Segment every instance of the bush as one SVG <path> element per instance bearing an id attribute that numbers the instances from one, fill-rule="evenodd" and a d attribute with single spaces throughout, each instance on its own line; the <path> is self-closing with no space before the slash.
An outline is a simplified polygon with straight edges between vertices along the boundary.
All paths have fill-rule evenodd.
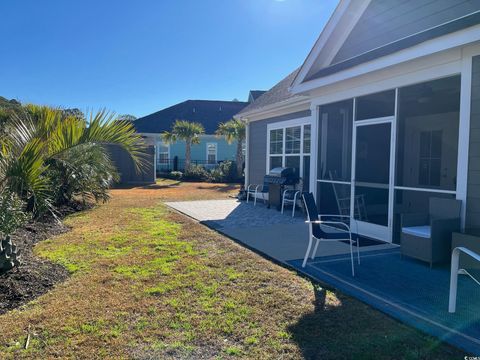
<path id="1" fill-rule="evenodd" d="M 212 182 L 234 182 L 236 179 L 236 171 L 235 164 L 231 161 L 225 161 L 220 163 L 218 167 L 210 171 L 209 178 L 208 180 Z"/>
<path id="2" fill-rule="evenodd" d="M 0 273 L 7 271 L 19 265 L 17 248 L 12 242 L 10 237 L 18 228 L 22 226 L 28 221 L 29 217 L 24 211 L 25 205 L 23 201 L 15 194 L 4 190 L 5 191 L 0 192 L 0 249 Z"/>
<path id="3" fill-rule="evenodd" d="M 171 171 L 170 174 L 169 173 L 171 179 L 178 180 L 182 179 L 183 175 L 184 174 L 180 171 Z"/>
<path id="4" fill-rule="evenodd" d="M 204 181 L 209 180 L 210 175 L 208 171 L 206 169 L 199 165 L 191 165 L 189 169 L 188 169 L 184 172 L 183 177 L 184 180 L 195 181 Z"/>

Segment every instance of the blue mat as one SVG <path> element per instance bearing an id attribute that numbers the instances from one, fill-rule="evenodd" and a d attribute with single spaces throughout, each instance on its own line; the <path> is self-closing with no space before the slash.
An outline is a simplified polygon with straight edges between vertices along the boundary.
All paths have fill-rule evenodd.
<path id="1" fill-rule="evenodd" d="M 472 354 L 480 355 L 480 287 L 472 280 L 465 276 L 459 276 L 457 304 L 457 310 L 455 314 L 448 313 L 448 300 L 450 275 L 448 267 L 431 269 L 427 264 L 406 258 L 401 259 L 399 249 L 364 252 L 361 255 L 361 265 L 355 264 L 356 277 L 351 276 L 350 259 L 344 255 L 317 258 L 309 262 L 305 268 L 300 267 L 303 259 L 294 260 L 287 262 L 292 266 L 312 277 L 330 285 L 369 304 L 386 313 L 410 325 L 422 330 Z"/>

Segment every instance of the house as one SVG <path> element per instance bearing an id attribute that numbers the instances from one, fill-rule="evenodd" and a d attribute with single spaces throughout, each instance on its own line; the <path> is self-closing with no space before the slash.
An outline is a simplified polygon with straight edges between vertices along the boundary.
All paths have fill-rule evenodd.
<path id="1" fill-rule="evenodd" d="M 463 0 L 453 1 L 430 1 L 341 0 L 304 62 L 300 67 L 235 116 L 247 122 L 246 184 L 261 183 L 270 169 L 280 166 L 293 167 L 304 180 L 304 189 L 314 193 L 320 213 L 350 215 L 357 220 L 359 234 L 392 243 L 399 243 L 401 213 L 427 213 L 430 197 L 455 198 L 462 201 L 462 227 L 480 227 L 480 2 Z"/>
<path id="2" fill-rule="evenodd" d="M 205 134 L 201 136 L 201 140 L 199 144 L 192 145 L 192 163 L 202 165 L 207 167 L 214 166 L 220 161 L 229 160 L 235 160 L 236 150 L 236 143 L 228 144 L 224 138 L 215 136 L 215 132 L 220 123 L 228 121 L 248 104 L 247 102 L 233 101 L 188 100 L 133 121 L 136 130 L 143 135 L 149 144 L 156 146 L 157 153 L 156 158 L 157 171 L 183 170 L 185 155 L 185 142 L 181 141 L 171 144 L 162 143 L 161 134 L 166 131 L 170 131 L 175 120 L 183 120 L 201 123 L 205 129 Z"/>

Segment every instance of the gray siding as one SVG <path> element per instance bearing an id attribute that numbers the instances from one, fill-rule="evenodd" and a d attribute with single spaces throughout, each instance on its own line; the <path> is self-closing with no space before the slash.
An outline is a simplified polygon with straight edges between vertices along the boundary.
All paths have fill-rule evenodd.
<path id="1" fill-rule="evenodd" d="M 312 111 L 306 109 L 305 111 L 297 112 L 272 118 L 270 118 L 250 123 L 249 128 L 249 142 L 248 146 L 249 152 L 249 175 L 248 184 L 259 184 L 263 183 L 263 178 L 266 173 L 267 140 L 267 125 L 272 123 L 310 116 Z"/>
<path id="2" fill-rule="evenodd" d="M 450 21 L 480 10 L 480 0 L 372 0 L 362 16 L 333 60 L 333 64 L 341 62 L 392 42 Z"/>
<path id="3" fill-rule="evenodd" d="M 469 154 L 468 182 L 467 193 L 467 206 L 466 227 L 475 227 L 480 228 L 480 56 L 473 57 L 472 82 L 471 105 L 470 139 Z"/>
<path id="4" fill-rule="evenodd" d="M 112 160 L 115 164 L 120 175 L 120 184 L 150 184 L 155 182 L 154 166 L 155 156 L 155 150 L 154 146 L 148 146 L 146 150 L 147 153 L 146 158 L 146 167 L 139 172 L 136 172 L 133 162 L 127 152 L 119 146 L 115 145 L 108 145 L 106 146 Z"/>

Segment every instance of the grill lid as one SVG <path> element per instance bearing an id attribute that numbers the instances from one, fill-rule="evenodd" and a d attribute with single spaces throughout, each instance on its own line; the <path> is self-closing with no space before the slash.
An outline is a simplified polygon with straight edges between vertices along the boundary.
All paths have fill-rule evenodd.
<path id="1" fill-rule="evenodd" d="M 269 174 L 270 176 L 281 177 L 296 177 L 295 170 L 294 168 L 281 167 L 277 167 L 270 170 Z"/>

